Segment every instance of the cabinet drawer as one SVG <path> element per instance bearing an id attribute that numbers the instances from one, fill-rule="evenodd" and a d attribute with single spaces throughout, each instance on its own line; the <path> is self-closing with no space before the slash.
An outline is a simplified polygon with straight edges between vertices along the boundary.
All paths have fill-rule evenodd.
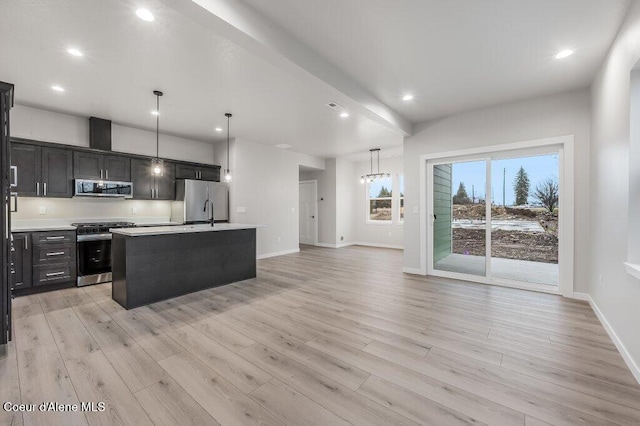
<path id="1" fill-rule="evenodd" d="M 33 286 L 39 286 L 63 282 L 74 281 L 76 277 L 76 264 L 74 263 L 57 264 L 44 266 L 45 265 L 38 266 L 33 268 Z"/>
<path id="2" fill-rule="evenodd" d="M 44 244 L 51 244 L 70 243 L 75 244 L 76 240 L 76 235 L 75 231 L 50 231 L 46 232 L 37 232 L 33 233 L 32 241 L 34 246 Z"/>
<path id="3" fill-rule="evenodd" d="M 75 258 L 75 251 L 71 243 L 66 244 L 43 244 L 34 246 L 33 253 L 33 265 L 67 263 L 72 262 Z"/>

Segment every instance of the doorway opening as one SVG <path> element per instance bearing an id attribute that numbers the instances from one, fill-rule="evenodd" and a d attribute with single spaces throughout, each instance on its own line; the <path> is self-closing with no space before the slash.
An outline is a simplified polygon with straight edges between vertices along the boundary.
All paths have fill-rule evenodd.
<path id="1" fill-rule="evenodd" d="M 563 177 L 564 144 L 543 144 L 543 146 L 427 159 L 426 166 L 427 196 L 427 274 L 554 293 L 566 293 L 560 286 L 563 279 L 562 271 L 571 268 L 570 256 L 563 255 L 571 244 L 566 239 L 567 215 L 571 210 Z M 569 264 L 564 265 L 565 258 Z"/>
<path id="2" fill-rule="evenodd" d="M 317 180 L 307 180 L 299 182 L 299 244 L 316 245 L 318 242 L 318 220 L 317 185 Z"/>

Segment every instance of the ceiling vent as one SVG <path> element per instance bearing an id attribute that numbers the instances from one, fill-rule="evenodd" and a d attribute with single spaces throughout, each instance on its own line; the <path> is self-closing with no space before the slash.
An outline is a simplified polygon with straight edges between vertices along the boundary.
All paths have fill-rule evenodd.
<path id="1" fill-rule="evenodd" d="M 337 112 L 341 112 L 344 111 L 344 107 L 334 102 L 329 102 L 327 105 L 328 107 Z"/>

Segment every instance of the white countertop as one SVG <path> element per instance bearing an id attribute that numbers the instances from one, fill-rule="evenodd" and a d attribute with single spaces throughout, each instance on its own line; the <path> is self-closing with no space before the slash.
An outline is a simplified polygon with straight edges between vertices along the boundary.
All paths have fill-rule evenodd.
<path id="1" fill-rule="evenodd" d="M 119 234 L 132 237 L 141 236 L 194 233 L 224 231 L 233 230 L 254 229 L 266 226 L 264 225 L 247 224 L 225 223 L 216 223 L 213 227 L 209 224 L 186 225 L 172 226 L 143 227 L 141 228 L 120 228 L 109 230 L 114 234 Z"/>
<path id="2" fill-rule="evenodd" d="M 43 219 L 21 220 L 12 220 L 11 232 L 28 232 L 51 231 L 66 230 L 75 231 L 76 227 L 71 225 L 71 223 L 112 222 L 131 222 L 138 226 L 161 226 L 182 225 L 171 221 L 167 218 L 161 217 L 152 218 L 146 217 L 139 217 L 133 218 L 130 217 L 126 218 L 85 218 L 63 219 Z"/>

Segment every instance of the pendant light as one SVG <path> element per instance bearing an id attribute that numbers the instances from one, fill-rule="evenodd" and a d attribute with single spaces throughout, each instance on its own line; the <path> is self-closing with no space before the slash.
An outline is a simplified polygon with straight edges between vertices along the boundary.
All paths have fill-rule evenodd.
<path id="1" fill-rule="evenodd" d="M 229 163 L 230 153 L 230 119 L 233 115 L 230 113 L 224 113 L 227 118 L 228 123 L 227 128 L 227 166 L 224 177 L 224 181 L 227 182 L 231 182 L 232 178 L 232 176 L 229 167 L 230 167 Z"/>
<path id="2" fill-rule="evenodd" d="M 363 185 L 365 182 L 369 183 L 373 181 L 387 177 L 391 177 L 391 173 L 380 173 L 380 153 L 381 149 L 377 148 L 373 149 L 370 149 L 370 174 L 362 175 L 360 181 Z M 373 161 L 374 151 L 377 155 L 377 172 L 373 174 Z"/>
<path id="3" fill-rule="evenodd" d="M 163 161 L 159 157 L 159 125 L 160 113 L 159 100 L 162 95 L 163 97 L 163 92 L 154 89 L 153 93 L 156 97 L 156 109 L 154 113 L 156 116 L 156 157 L 152 161 L 151 166 L 152 176 L 163 176 Z"/>

